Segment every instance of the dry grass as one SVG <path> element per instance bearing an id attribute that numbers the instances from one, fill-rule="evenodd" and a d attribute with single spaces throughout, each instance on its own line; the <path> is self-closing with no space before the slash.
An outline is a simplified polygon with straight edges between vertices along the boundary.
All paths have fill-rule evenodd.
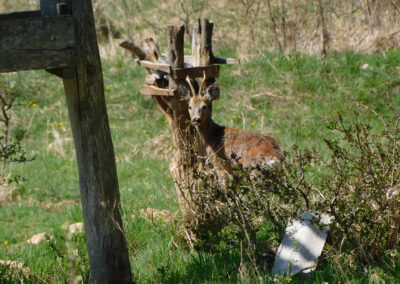
<path id="1" fill-rule="evenodd" d="M 17 187 L 15 185 L 11 184 L 11 185 L 7 183 L 2 183 L 4 184 L 0 184 L 0 205 L 10 203 L 13 199 L 13 194 L 17 189 Z"/>
<path id="2" fill-rule="evenodd" d="M 318 1 L 296 0 L 270 0 L 271 7 L 267 6 L 268 1 L 261 0 L 247 1 L 235 1 L 222 0 L 217 2 L 184 0 L 172 0 L 161 3 L 153 3 L 145 1 L 126 1 L 127 6 L 107 0 L 101 2 L 97 0 L 95 3 L 97 19 L 108 19 L 110 24 L 118 29 L 123 37 L 139 41 L 147 37 L 154 37 L 162 46 L 165 41 L 164 25 L 171 17 L 178 17 L 188 26 L 187 30 L 191 33 L 191 24 L 197 17 L 207 17 L 213 21 L 217 27 L 214 31 L 214 46 L 219 47 L 235 47 L 240 58 L 245 61 L 257 55 L 257 49 L 266 50 L 275 50 L 280 49 L 286 53 L 297 52 L 312 54 L 320 54 L 322 50 L 322 36 L 321 19 L 318 8 Z M 337 51 L 352 50 L 362 52 L 372 52 L 386 50 L 400 46 L 400 35 L 399 31 L 400 19 L 399 1 L 383 0 L 379 2 L 379 24 L 373 23 L 375 12 L 369 1 L 326 1 L 322 1 L 324 8 L 324 16 L 329 36 L 328 51 Z M 107 50 L 111 53 L 115 52 L 114 42 Z M 189 33 L 186 40 L 190 41 Z"/>
<path id="3" fill-rule="evenodd" d="M 48 128 L 48 136 L 50 141 L 45 149 L 49 152 L 61 157 L 61 158 L 65 159 L 67 156 L 68 151 L 71 149 L 73 143 L 72 139 L 63 126 L 55 125 L 51 124 Z"/>
<path id="4" fill-rule="evenodd" d="M 207 17 L 213 21 L 218 28 L 214 32 L 214 44 L 218 47 L 236 47 L 241 59 L 245 60 L 254 56 L 257 48 L 272 50 L 280 49 L 286 52 L 300 52 L 310 54 L 319 54 L 322 50 L 322 32 L 318 1 L 298 0 L 256 0 L 252 1 L 224 0 L 213 2 L 206 0 L 197 1 L 189 0 L 172 0 L 161 2 L 124 0 L 116 2 L 111 0 L 93 0 L 93 5 L 100 43 L 109 41 L 110 45 L 101 46 L 100 50 L 103 55 L 115 55 L 118 51 L 117 45 L 118 37 L 127 38 L 139 41 L 147 37 L 153 37 L 163 44 L 165 36 L 164 25 L 171 17 L 178 17 L 188 26 L 187 30 L 191 33 L 191 24 L 197 17 Z M 332 1 L 322 0 L 325 20 L 329 37 L 328 47 L 329 51 L 353 50 L 363 52 L 382 51 L 400 46 L 400 1 L 396 0 L 366 1 L 368 0 Z M 18 10 L 30 10 L 39 8 L 38 1 L 32 0 L 24 0 L 18 6 Z M 15 4 L 10 0 L 5 0 L 0 6 L 0 13 L 15 11 Z"/>

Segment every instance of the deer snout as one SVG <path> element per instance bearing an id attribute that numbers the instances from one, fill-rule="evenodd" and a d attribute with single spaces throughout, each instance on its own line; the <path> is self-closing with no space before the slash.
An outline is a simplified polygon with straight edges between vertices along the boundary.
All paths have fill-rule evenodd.
<path id="1" fill-rule="evenodd" d="M 192 120 L 193 123 L 196 124 L 200 124 L 201 122 L 201 118 L 199 117 L 193 117 Z"/>

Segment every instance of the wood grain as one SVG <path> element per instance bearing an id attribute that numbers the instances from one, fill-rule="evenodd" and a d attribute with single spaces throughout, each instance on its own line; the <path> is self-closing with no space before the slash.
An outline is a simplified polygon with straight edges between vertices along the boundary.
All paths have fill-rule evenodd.
<path id="1" fill-rule="evenodd" d="M 202 78 L 205 73 L 207 78 L 215 78 L 219 77 L 219 72 L 220 68 L 218 65 L 214 66 L 212 65 L 208 65 L 210 66 L 203 66 L 187 68 L 175 69 L 173 69 L 173 74 L 174 78 L 180 79 L 184 79 L 188 76 L 191 78 Z"/>
<path id="2" fill-rule="evenodd" d="M 137 65 L 146 67 L 147 68 L 155 70 L 159 70 L 169 74 L 171 73 L 171 67 L 168 65 L 164 64 L 154 63 L 149 61 L 143 60 L 136 60 L 134 61 L 138 64 Z"/>
<path id="3" fill-rule="evenodd" d="M 76 63 L 74 23 L 72 17 L 67 16 L 52 18 L 30 18 L 14 19 L 0 22 L 0 72 L 9 72 L 23 70 L 45 69 L 67 67 Z"/>
<path id="4" fill-rule="evenodd" d="M 5 21 L 18 19 L 35 18 L 39 18 L 41 15 L 41 11 L 39 10 L 33 10 L 31 11 L 23 11 L 0 14 L 0 22 Z"/>
<path id="5" fill-rule="evenodd" d="M 103 88 L 103 78 L 91 4 L 91 0 L 71 0 L 72 13 L 74 20 L 78 61 L 76 67 L 76 77 L 63 80 L 64 85 L 78 163 L 81 197 L 83 210 L 92 283 L 132 283 L 129 258 L 121 214 L 121 205 L 113 146 L 111 138 Z"/>
<path id="6" fill-rule="evenodd" d="M 159 88 L 155 86 L 151 86 L 145 85 L 140 89 L 140 93 L 144 95 L 164 96 L 174 96 L 176 92 L 176 90 L 169 89 Z"/>

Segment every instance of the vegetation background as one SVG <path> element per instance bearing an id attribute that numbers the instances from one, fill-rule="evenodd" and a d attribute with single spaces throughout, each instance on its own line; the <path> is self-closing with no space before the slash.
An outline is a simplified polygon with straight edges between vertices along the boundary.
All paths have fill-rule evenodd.
<path id="1" fill-rule="evenodd" d="M 168 165 L 172 150 L 171 136 L 166 123 L 151 98 L 140 95 L 138 91 L 144 82 L 145 70 L 135 66 L 131 58 L 118 45 L 125 37 L 138 42 L 147 37 L 154 37 L 164 51 L 166 46 L 165 23 L 172 17 L 179 17 L 187 26 L 186 50 L 190 52 L 191 22 L 198 17 L 206 17 L 214 22 L 214 53 L 219 56 L 240 58 L 243 64 L 236 66 L 222 66 L 220 78 L 221 100 L 214 102 L 214 118 L 220 124 L 253 131 L 276 137 L 283 149 L 289 150 L 294 143 L 302 147 L 315 147 L 325 158 L 331 153 L 323 140 L 337 135 L 326 127 L 340 113 L 347 121 L 355 121 L 358 102 L 366 105 L 390 121 L 392 117 L 385 100 L 388 96 L 396 107 L 400 104 L 400 0 L 298 0 L 223 0 L 219 1 L 171 0 L 162 2 L 150 0 L 93 1 L 104 75 L 106 99 L 117 163 L 126 234 L 132 259 L 132 271 L 138 283 L 219 282 L 251 282 L 259 280 L 243 262 L 240 251 L 209 253 L 189 249 L 183 237 L 177 201 Z M 68 237 L 67 230 L 69 225 L 83 220 L 80 202 L 76 161 L 62 84 L 59 79 L 43 71 L 4 74 L 0 75 L 0 94 L 18 94 L 12 108 L 7 110 L 10 116 L 9 137 L 14 142 L 21 138 L 21 146 L 32 161 L 25 163 L 6 162 L 5 180 L 0 186 L 0 260 L 17 260 L 30 269 L 10 275 L 6 266 L 0 267 L 0 282 L 64 283 L 78 281 L 89 282 L 89 276 L 84 234 Z M 331 259 L 309 279 L 281 279 L 281 281 L 338 282 L 398 281 L 400 277 L 399 249 L 387 253 L 380 265 L 355 272 L 341 259 Z M 0 4 L 0 12 L 38 9 L 38 0 L 3 0 Z M 26 240 L 42 231 L 48 233 L 48 240 L 38 245 L 27 244 Z M 372 125 L 373 131 L 380 128 L 377 118 L 369 112 L 363 112 L 361 118 Z M 148 218 L 147 207 L 164 211 L 170 218 Z M 267 270 L 260 273 L 264 282 L 274 281 Z"/>

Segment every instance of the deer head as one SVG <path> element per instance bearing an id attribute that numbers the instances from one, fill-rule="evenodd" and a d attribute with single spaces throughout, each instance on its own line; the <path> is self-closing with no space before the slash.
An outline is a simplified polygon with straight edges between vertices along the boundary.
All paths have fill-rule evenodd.
<path id="1" fill-rule="evenodd" d="M 198 126 L 201 125 L 210 119 L 211 119 L 212 109 L 212 101 L 218 98 L 220 91 L 217 83 L 213 83 L 205 88 L 206 77 L 204 72 L 204 76 L 200 82 L 199 90 L 196 92 L 189 77 L 185 78 L 190 88 L 190 91 L 185 85 L 180 85 L 179 90 L 182 99 L 188 101 L 188 109 L 190 117 L 192 123 Z"/>

